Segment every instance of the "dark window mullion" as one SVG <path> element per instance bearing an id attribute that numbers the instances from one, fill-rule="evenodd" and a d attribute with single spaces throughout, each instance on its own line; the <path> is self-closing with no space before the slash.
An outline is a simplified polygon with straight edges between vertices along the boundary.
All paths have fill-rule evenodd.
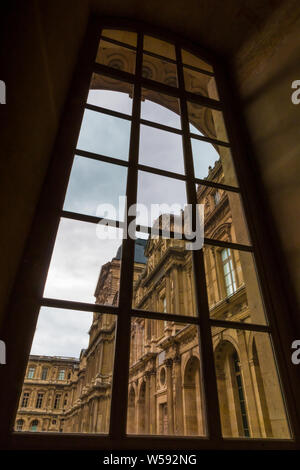
<path id="1" fill-rule="evenodd" d="M 76 148 L 74 154 L 79 156 L 109 163 L 120 166 L 137 168 L 139 170 L 148 172 L 172 178 L 182 180 L 186 180 L 192 183 L 196 184 L 200 184 L 204 186 L 217 188 L 232 192 L 241 193 L 239 188 L 224 184 L 198 178 L 190 178 L 184 175 L 169 171 L 149 166 L 150 165 L 137 164 L 133 162 L 120 159 L 90 152 Z"/>
<path id="2" fill-rule="evenodd" d="M 181 89 L 150 79 L 141 76 L 140 80 L 143 88 L 147 88 L 153 91 L 164 94 L 174 97 L 178 98 L 183 95 L 187 100 L 204 107 L 208 107 L 217 110 L 222 110 L 222 104 L 220 101 L 209 98 L 201 95 L 195 94 L 191 92 L 185 90 L 184 85 Z M 135 81 L 135 75 L 131 73 L 111 67 L 98 63 L 94 63 L 93 69 L 94 73 L 107 76 L 117 80 L 124 81 L 133 84 Z"/>
<path id="3" fill-rule="evenodd" d="M 271 328 L 267 325 L 261 325 L 254 323 L 246 323 L 234 321 L 226 320 L 222 320 L 211 318 L 210 319 L 210 323 L 211 327 L 214 327 L 228 329 L 234 329 L 239 330 L 254 331 L 264 333 L 271 333 Z"/>
<path id="4" fill-rule="evenodd" d="M 198 68 L 194 66 L 186 64 L 183 63 L 183 67 L 194 71 L 203 74 L 213 77 L 214 77 L 214 72 L 210 72 L 210 71 L 204 69 Z"/>
<path id="5" fill-rule="evenodd" d="M 249 252 L 253 252 L 254 248 L 251 246 L 235 243 L 225 241 L 221 240 L 208 238 L 204 238 L 204 245 L 208 245 L 220 247 L 229 248 L 236 250 Z"/>
<path id="6" fill-rule="evenodd" d="M 122 257 L 120 281 L 119 307 L 120 313 L 118 317 L 115 346 L 115 356 L 112 389 L 111 411 L 110 428 L 110 435 L 114 438 L 120 438 L 124 437 L 126 433 L 127 404 L 129 369 L 131 318 L 130 314 L 131 310 L 133 283 L 134 257 L 135 241 L 127 236 L 123 238 L 122 251 Z M 126 194 L 128 207 L 136 203 L 137 193 L 137 168 L 139 149 L 139 126 L 141 102 L 142 45 L 143 39 L 142 34 L 138 33 L 138 38 L 136 62 L 136 72 L 134 84 L 133 101 L 132 120 L 129 155 L 129 163 Z M 135 218 L 132 216 L 127 219 L 127 230 L 129 225 Z"/>
<path id="7" fill-rule="evenodd" d="M 127 49 L 134 50 L 132 51 L 136 52 L 136 47 L 129 44 L 124 43 L 121 41 L 120 41 L 101 35 L 101 40 L 106 41 L 104 42 L 109 42 L 113 44 L 118 45 Z"/>
<path id="8" fill-rule="evenodd" d="M 91 223 L 118 228 L 122 228 L 122 229 L 126 228 L 125 226 L 125 222 L 118 220 L 110 219 L 103 217 L 99 217 L 81 213 L 63 210 L 61 213 L 61 217 L 74 220 Z"/>
<path id="9" fill-rule="evenodd" d="M 169 126 L 145 119 L 141 119 L 140 122 L 141 124 L 156 128 L 158 129 L 167 131 L 175 134 L 182 135 L 182 131 L 179 129 L 174 128 Z"/>
<path id="10" fill-rule="evenodd" d="M 204 264 L 203 249 L 192 251 L 195 280 L 195 291 L 198 310 L 199 330 L 199 339 L 200 355 L 202 364 L 206 409 L 206 420 L 209 437 L 214 440 L 218 440 L 222 438 L 221 429 L 220 412 L 219 410 L 217 384 L 214 363 L 214 357 L 210 325 L 209 320 L 209 308 L 207 296 Z M 182 128 L 183 132 L 183 148 L 185 168 L 186 174 L 189 179 L 194 179 L 193 155 L 189 135 L 189 125 L 187 103 L 183 93 L 181 93 L 180 102 Z M 196 215 L 197 198 L 195 185 L 187 183 L 186 185 L 187 193 L 187 202 L 193 206 L 193 220 Z M 179 46 L 176 46 L 177 67 L 179 88 L 183 91 L 184 83 L 183 68 L 181 58 L 181 51 Z"/>
<path id="11" fill-rule="evenodd" d="M 105 108 L 100 106 L 94 105 L 87 103 L 86 102 L 85 109 L 86 109 L 103 114 L 109 115 L 115 117 L 131 121 L 131 116 L 127 114 L 109 109 L 110 108 Z"/>
<path id="12" fill-rule="evenodd" d="M 161 55 L 150 51 L 144 50 L 144 54 L 161 60 L 167 62 L 171 63 L 175 65 L 176 65 L 176 61 L 175 60 Z"/>
<path id="13" fill-rule="evenodd" d="M 54 308 L 74 310 L 84 312 L 93 312 L 117 315 L 119 314 L 118 306 L 87 303 L 83 302 L 66 300 L 60 299 L 43 297 L 40 303 L 41 306 L 49 307 Z"/>
<path id="14" fill-rule="evenodd" d="M 190 137 L 196 140 L 200 140 L 206 142 L 207 142 L 225 147 L 230 148 L 230 144 L 221 140 L 215 139 L 212 138 L 199 135 L 192 132 L 190 132 Z"/>
<path id="15" fill-rule="evenodd" d="M 75 155 L 100 161 L 110 163 L 116 165 L 127 167 L 129 166 L 129 165 L 128 161 L 120 159 L 120 158 L 111 157 L 100 154 L 98 154 L 76 148 L 75 152 L 74 153 Z"/>

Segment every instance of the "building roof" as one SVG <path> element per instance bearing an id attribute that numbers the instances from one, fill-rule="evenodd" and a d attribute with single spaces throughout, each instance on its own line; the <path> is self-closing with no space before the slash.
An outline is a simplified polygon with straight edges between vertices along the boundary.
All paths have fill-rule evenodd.
<path id="1" fill-rule="evenodd" d="M 134 262 L 144 264 L 148 263 L 147 262 L 147 258 L 145 255 L 145 248 L 147 243 L 147 239 L 136 239 L 135 244 L 135 249 Z M 122 250 L 122 245 L 118 248 L 117 253 L 115 259 L 121 260 Z"/>

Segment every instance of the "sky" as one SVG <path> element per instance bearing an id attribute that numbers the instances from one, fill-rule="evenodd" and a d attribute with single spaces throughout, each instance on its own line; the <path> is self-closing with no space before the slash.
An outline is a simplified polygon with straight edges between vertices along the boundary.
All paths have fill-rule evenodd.
<path id="1" fill-rule="evenodd" d="M 94 292 L 102 265 L 109 261 L 115 256 L 122 239 L 122 229 L 100 227 L 94 224 L 61 218 L 44 292 L 45 297 L 93 303 L 95 302 Z M 127 172 L 127 168 L 75 155 L 63 209 L 84 214 L 102 216 L 107 215 L 104 208 L 99 207 L 100 203 L 111 204 L 117 208 L 113 217 L 124 221 L 124 205 L 118 210 L 119 196 L 125 196 Z M 92 320 L 92 313 L 42 307 L 40 313 L 32 347 L 31 354 L 79 357 L 80 350 L 88 345 L 88 333 Z M 129 156 L 130 121 L 92 111 L 86 109 L 83 120 L 76 148 L 127 161 Z M 180 173 L 184 172 L 181 136 L 147 126 L 141 125 L 139 160 L 142 164 Z M 178 207 L 175 213 L 184 208 L 186 201 L 185 182 L 141 171 L 138 175 L 138 194 L 137 201 L 150 209 L 150 204 L 170 204 L 177 203 Z M 91 90 L 88 99 L 89 103 L 131 115 L 132 100 L 126 93 L 98 90 Z M 208 166 L 213 166 L 219 156 L 212 145 L 192 138 L 192 146 L 196 178 L 204 178 L 208 174 Z M 141 106 L 141 118 L 165 124 L 171 127 L 180 128 L 179 115 L 145 99 Z M 137 223 L 151 226 L 158 214 L 140 214 L 137 218 Z M 110 239 L 103 239 L 105 233 L 109 235 Z M 193 132 L 200 132 L 191 126 Z"/>

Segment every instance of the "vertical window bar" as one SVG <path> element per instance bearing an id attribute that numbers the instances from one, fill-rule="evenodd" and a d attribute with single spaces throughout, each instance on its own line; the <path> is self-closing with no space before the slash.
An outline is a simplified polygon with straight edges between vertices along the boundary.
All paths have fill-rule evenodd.
<path id="1" fill-rule="evenodd" d="M 127 407 L 130 343 L 131 319 L 130 315 L 133 284 L 134 257 L 135 241 L 128 236 L 128 229 L 129 225 L 135 218 L 131 216 L 127 218 L 126 230 L 127 228 L 127 237 L 123 239 L 122 248 L 122 256 L 120 280 L 120 286 L 119 307 L 120 315 L 118 315 L 115 348 L 115 353 L 111 407 L 110 432 L 111 436 L 115 438 L 125 437 L 126 431 Z M 138 161 L 139 147 L 139 125 L 141 101 L 141 82 L 143 42 L 143 38 L 142 33 L 138 33 L 137 51 L 136 58 L 136 70 L 133 95 L 132 122 L 130 140 L 128 173 L 126 193 L 128 207 L 136 203 L 137 193 L 137 172 L 136 165 Z"/>
<path id="2" fill-rule="evenodd" d="M 194 270 L 197 275 L 195 284 L 196 298 L 198 310 L 200 355 L 202 363 L 202 370 L 205 394 L 206 412 L 206 422 L 208 433 L 210 438 L 216 440 L 221 439 L 221 425 L 219 408 L 216 376 L 214 366 L 214 357 L 209 318 L 209 310 L 206 287 L 204 263 L 203 249 L 192 251 Z M 183 135 L 183 147 L 185 170 L 187 178 L 186 187 L 188 204 L 191 204 L 193 209 L 193 222 L 197 220 L 195 218 L 197 215 L 196 210 L 197 198 L 195 185 L 189 183 L 188 180 L 194 177 L 193 157 L 189 133 L 189 125 L 187 105 L 184 95 L 184 80 L 180 46 L 176 45 L 176 50 L 178 81 L 180 93 L 180 101 L 181 119 Z"/>

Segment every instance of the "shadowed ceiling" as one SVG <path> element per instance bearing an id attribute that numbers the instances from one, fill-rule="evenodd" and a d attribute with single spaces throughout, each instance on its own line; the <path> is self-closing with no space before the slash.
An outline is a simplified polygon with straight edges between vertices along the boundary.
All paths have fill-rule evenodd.
<path id="1" fill-rule="evenodd" d="M 146 22 L 156 27 L 168 29 L 173 32 L 184 36 L 191 40 L 199 43 L 217 53 L 227 55 L 235 53 L 248 38 L 262 29 L 264 24 L 277 7 L 282 5 L 282 0 L 195 0 L 174 0 L 170 1 L 152 0 L 143 1 L 139 0 L 111 0 L 107 3 L 100 0 L 91 0 L 91 6 L 94 11 L 105 16 L 116 16 L 117 11 L 119 17 Z"/>

